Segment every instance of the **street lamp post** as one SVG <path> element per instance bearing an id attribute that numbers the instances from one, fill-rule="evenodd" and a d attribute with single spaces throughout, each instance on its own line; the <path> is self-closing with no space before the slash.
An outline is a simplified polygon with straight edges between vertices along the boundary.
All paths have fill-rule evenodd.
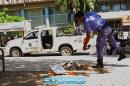
<path id="1" fill-rule="evenodd" d="M 5 71 L 5 61 L 4 56 L 4 52 L 2 48 L 0 48 L 0 60 L 2 60 L 2 67 L 4 73 Z"/>

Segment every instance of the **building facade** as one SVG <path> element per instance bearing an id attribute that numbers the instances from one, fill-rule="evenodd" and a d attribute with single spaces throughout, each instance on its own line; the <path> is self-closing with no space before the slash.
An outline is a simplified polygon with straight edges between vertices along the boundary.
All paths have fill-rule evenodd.
<path id="1" fill-rule="evenodd" d="M 55 9 L 54 6 L 54 0 L 9 0 L 5 1 L 7 0 L 3 0 L 3 3 L 0 5 L 3 7 L 5 7 L 9 9 L 9 12 L 7 12 L 11 15 L 13 15 L 25 17 L 25 19 L 32 20 L 32 28 L 35 28 L 33 27 L 41 25 L 54 26 L 59 26 L 66 25 L 68 22 L 67 13 L 64 13 L 60 11 Z M 8 1 L 8 3 L 6 2 Z"/>
<path id="2" fill-rule="evenodd" d="M 9 14 L 11 15 L 15 15 L 25 17 L 27 19 L 32 20 L 32 28 L 36 26 L 43 25 L 43 24 L 49 26 L 62 26 L 68 24 L 68 20 L 67 13 L 64 13 L 60 11 L 55 9 L 54 0 L 0 0 L 0 5 L 9 9 Z M 130 0 L 97 0 L 98 6 L 99 4 L 98 12 L 102 17 L 108 20 L 112 28 L 118 29 L 122 27 L 122 17 L 126 15 L 130 15 Z"/>
<path id="3" fill-rule="evenodd" d="M 122 17 L 128 15 L 130 15 L 130 0 L 98 0 L 99 7 L 98 10 L 99 8 L 98 12 L 103 18 L 108 20 L 111 27 L 115 29 L 119 29 L 123 28 L 122 25 Z"/>

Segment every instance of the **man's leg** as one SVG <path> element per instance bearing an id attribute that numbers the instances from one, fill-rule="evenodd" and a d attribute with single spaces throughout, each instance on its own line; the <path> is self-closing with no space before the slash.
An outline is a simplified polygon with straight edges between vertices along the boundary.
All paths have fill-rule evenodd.
<path id="1" fill-rule="evenodd" d="M 115 47 L 115 49 L 119 54 L 119 56 L 118 61 L 119 61 L 126 58 L 126 55 L 125 55 L 123 50 L 120 46 L 118 42 L 116 41 L 114 36 L 112 32 L 109 36 L 108 34 L 108 41 L 110 44 L 110 46 L 111 44 L 114 49 Z"/>
<path id="2" fill-rule="evenodd" d="M 115 48 L 112 46 L 110 46 L 109 56 L 110 54 L 111 56 Z"/>
<path id="3" fill-rule="evenodd" d="M 106 44 L 107 38 L 107 36 L 105 34 L 101 33 L 100 32 L 97 38 L 97 45 L 96 43 L 97 54 L 98 60 L 97 58 L 97 63 L 96 67 L 99 68 L 103 68 L 104 67 L 103 63 L 104 49 Z"/>

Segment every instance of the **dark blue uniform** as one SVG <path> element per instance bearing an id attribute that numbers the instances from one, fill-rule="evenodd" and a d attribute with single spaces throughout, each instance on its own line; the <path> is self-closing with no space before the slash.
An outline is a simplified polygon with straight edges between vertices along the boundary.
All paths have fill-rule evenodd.
<path id="1" fill-rule="evenodd" d="M 105 44 L 106 46 L 107 38 L 108 40 L 108 41 L 110 44 L 111 45 L 119 52 L 122 50 L 121 48 L 115 39 L 113 35 L 112 30 L 107 23 L 106 20 L 102 19 L 100 15 L 99 15 L 94 12 L 89 12 L 85 14 L 84 17 L 84 23 L 85 31 L 88 32 L 95 32 L 95 31 L 99 33 L 97 39 L 96 49 L 97 48 L 98 59 L 103 59 Z"/>
<path id="2" fill-rule="evenodd" d="M 84 17 L 84 21 L 85 23 L 84 24 L 86 32 L 88 32 L 99 31 L 103 26 L 106 22 L 106 20 L 102 19 L 100 15 L 99 15 L 94 12 L 89 12 L 85 14 Z"/>

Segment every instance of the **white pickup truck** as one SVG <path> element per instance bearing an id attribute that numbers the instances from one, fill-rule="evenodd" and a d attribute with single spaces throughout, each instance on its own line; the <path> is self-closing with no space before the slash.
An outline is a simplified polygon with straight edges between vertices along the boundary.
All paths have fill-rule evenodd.
<path id="1" fill-rule="evenodd" d="M 82 50 L 83 44 L 83 40 L 85 36 L 85 34 L 79 35 L 70 34 L 68 35 L 69 34 L 64 34 L 64 30 L 61 29 L 57 27 L 51 27 L 47 28 L 45 27 L 41 27 L 36 30 L 34 30 L 28 33 L 25 37 L 12 40 L 8 42 L 5 48 L 5 50 L 8 56 L 9 55 L 14 57 L 21 56 L 26 54 L 37 53 L 45 53 L 60 52 L 62 56 L 63 55 L 65 56 L 69 55 L 72 55 L 76 53 L 76 51 L 84 51 Z"/>

